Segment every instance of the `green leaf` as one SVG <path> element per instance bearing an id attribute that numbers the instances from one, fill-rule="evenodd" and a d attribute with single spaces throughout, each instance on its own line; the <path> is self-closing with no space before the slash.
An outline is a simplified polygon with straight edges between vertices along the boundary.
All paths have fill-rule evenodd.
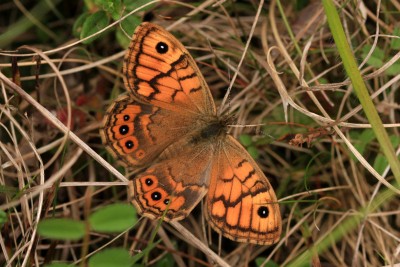
<path id="1" fill-rule="evenodd" d="M 400 72 L 400 62 L 397 62 L 395 63 L 388 68 L 388 69 L 384 72 L 388 75 L 394 76 L 399 74 Z"/>
<path id="2" fill-rule="evenodd" d="M 167 254 L 155 264 L 155 267 L 171 267 L 176 266 L 176 264 L 172 255 L 172 254 L 169 253 Z"/>
<path id="3" fill-rule="evenodd" d="M 246 149 L 250 155 L 251 155 L 253 159 L 258 159 L 259 157 L 259 153 L 258 149 L 254 145 L 254 143 L 251 136 L 247 134 L 243 134 L 239 136 L 240 143 L 241 142 L 246 148 Z"/>
<path id="4" fill-rule="evenodd" d="M 251 146 L 247 147 L 247 150 L 252 157 L 254 159 L 258 159 L 259 157 L 259 153 L 258 149 L 254 146 Z"/>
<path id="5" fill-rule="evenodd" d="M 372 129 L 366 129 L 362 131 L 361 134 L 352 136 L 353 143 L 355 148 L 363 155 L 366 148 L 374 139 L 375 141 L 375 134 Z"/>
<path id="6" fill-rule="evenodd" d="M 88 12 L 84 12 L 86 13 L 81 14 L 75 21 L 73 25 L 73 29 L 72 30 L 74 36 L 78 38 L 79 38 L 81 33 L 82 29 L 84 23 L 90 15 Z"/>
<path id="7" fill-rule="evenodd" d="M 7 218 L 7 213 L 2 210 L 0 210 L 0 227 L 1 227 L 6 223 L 8 219 Z"/>
<path id="8" fill-rule="evenodd" d="M 125 7 L 126 11 L 126 13 L 130 13 L 129 12 L 134 10 L 150 2 L 152 0 L 124 0 Z M 144 8 L 140 9 L 140 11 L 145 11 L 150 10 L 153 6 L 154 8 L 154 4 L 150 4 L 152 5 L 149 5 Z"/>
<path id="9" fill-rule="evenodd" d="M 106 249 L 97 253 L 91 257 L 89 259 L 89 267 L 130 267 L 133 263 L 133 262 L 132 258 L 127 250 L 120 248 L 109 248 L 111 249 Z"/>
<path id="10" fill-rule="evenodd" d="M 81 39 L 85 38 L 95 33 L 104 28 L 108 25 L 109 21 L 109 17 L 107 15 L 104 11 L 99 11 L 89 16 L 84 22 L 82 26 L 82 30 L 80 36 Z M 87 40 L 83 41 L 84 44 L 88 44 L 92 42 L 99 37 L 101 35 L 97 35 Z"/>
<path id="11" fill-rule="evenodd" d="M 79 240 L 84 236 L 85 232 L 85 225 L 83 222 L 70 219 L 62 218 L 52 218 L 50 219 L 46 219 L 38 223 L 38 230 L 39 234 L 43 236 L 51 239 L 70 240 Z"/>
<path id="12" fill-rule="evenodd" d="M 134 31 L 139 24 L 141 23 L 141 19 L 137 16 L 131 15 L 121 22 L 121 26 L 123 30 L 119 28 L 116 33 L 116 37 L 118 42 L 123 48 L 127 48 L 129 46 L 130 42 L 131 41 L 129 37 L 133 36 Z"/>
<path id="13" fill-rule="evenodd" d="M 105 11 L 106 12 L 111 15 L 111 16 L 114 20 L 118 20 L 122 15 L 122 11 L 123 9 L 121 0 L 112 0 L 114 1 L 106 0 L 95 0 L 95 4 Z"/>
<path id="14" fill-rule="evenodd" d="M 121 232 L 131 227 L 136 223 L 137 219 L 136 211 L 133 206 L 126 204 L 121 203 L 117 203 L 105 207 L 98 210 L 90 216 L 89 220 L 91 227 L 94 231 L 110 233 L 117 232 Z"/>
<path id="15" fill-rule="evenodd" d="M 127 49 L 129 47 L 130 41 L 130 40 L 126 35 L 121 29 L 117 29 L 116 34 L 116 39 L 118 43 L 119 43 L 122 48 Z"/>
<path id="16" fill-rule="evenodd" d="M 391 41 L 390 45 L 391 49 L 396 50 L 400 50 L 400 27 L 395 27 L 393 31 L 393 34 L 392 35 L 399 37 L 397 38 L 392 38 Z"/>
<path id="17" fill-rule="evenodd" d="M 373 168 L 380 174 L 382 174 L 385 169 L 390 165 L 388 165 L 388 161 L 386 158 L 384 154 L 380 153 L 381 154 L 378 154 L 374 161 Z M 398 147 L 400 143 L 400 137 L 398 136 L 392 135 L 391 137 L 390 135 L 390 140 L 393 147 Z M 398 158 L 400 158 L 399 156 Z"/>
<path id="18" fill-rule="evenodd" d="M 133 15 L 131 15 L 121 22 L 121 25 L 124 30 L 129 36 L 130 37 L 132 36 L 136 28 L 141 22 L 141 18 L 137 16 Z"/>
<path id="19" fill-rule="evenodd" d="M 241 134 L 239 137 L 239 139 L 242 144 L 242 145 L 246 147 L 251 145 L 253 144 L 252 137 L 250 135 L 246 134 Z"/>
<path id="20" fill-rule="evenodd" d="M 372 53 L 368 59 L 367 62 L 368 65 L 378 68 L 382 66 L 383 64 L 383 60 L 385 56 L 384 51 L 379 48 L 380 47 L 375 47 L 374 51 Z M 370 50 L 372 47 L 371 45 L 367 45 L 362 48 L 362 57 L 365 58 L 368 54 Z"/>

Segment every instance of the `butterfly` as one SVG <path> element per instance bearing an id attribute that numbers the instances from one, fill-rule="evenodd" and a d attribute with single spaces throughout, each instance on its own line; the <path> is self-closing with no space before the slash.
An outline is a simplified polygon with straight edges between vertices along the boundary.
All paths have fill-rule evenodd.
<path id="1" fill-rule="evenodd" d="M 215 231 L 232 240 L 265 245 L 276 243 L 280 239 L 281 229 L 281 217 L 278 202 L 274 191 L 267 178 L 250 155 L 235 138 L 228 133 L 228 117 L 218 115 L 210 90 L 194 60 L 182 44 L 171 34 L 160 26 L 145 21 L 137 27 L 125 56 L 123 65 L 124 83 L 129 93 L 118 98 L 111 105 L 105 115 L 101 132 L 102 139 L 108 150 L 125 166 L 139 170 L 129 186 L 130 199 L 140 214 L 153 219 L 162 218 L 167 221 L 184 219 L 205 196 L 205 215 L 208 222 Z"/>

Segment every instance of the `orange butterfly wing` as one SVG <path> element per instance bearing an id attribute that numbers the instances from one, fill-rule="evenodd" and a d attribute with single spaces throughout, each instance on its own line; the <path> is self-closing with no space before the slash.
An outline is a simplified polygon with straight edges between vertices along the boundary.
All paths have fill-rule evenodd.
<path id="1" fill-rule="evenodd" d="M 183 114 L 179 114 L 172 111 L 160 108 L 137 100 L 133 97 L 128 95 L 124 95 L 116 100 L 108 109 L 103 120 L 103 127 L 100 131 L 103 142 L 108 150 L 116 158 L 124 165 L 130 167 L 140 167 L 148 165 L 156 159 L 162 151 L 176 141 L 181 136 L 186 134 L 190 129 L 184 126 L 192 125 L 192 117 Z M 168 119 L 172 117 L 176 118 L 176 120 Z"/>
<path id="2" fill-rule="evenodd" d="M 125 85 L 137 98 L 151 104 L 169 109 L 173 109 L 178 112 L 190 112 L 206 114 L 216 114 L 216 109 L 209 89 L 194 60 L 184 46 L 171 34 L 159 26 L 146 22 L 139 25 L 135 31 L 132 41 L 125 56 L 123 69 Z"/>
<path id="3" fill-rule="evenodd" d="M 209 182 L 211 174 L 213 155 L 213 151 L 210 144 L 202 143 L 193 143 L 191 136 L 186 136 L 166 149 L 159 157 L 157 163 L 153 164 L 146 170 L 135 177 L 134 181 L 130 185 L 131 201 L 139 212 L 153 219 L 157 219 L 162 217 L 167 221 L 184 219 L 204 196 L 207 192 Z"/>
<path id="4" fill-rule="evenodd" d="M 256 163 L 244 148 L 232 136 L 228 136 L 226 140 L 222 141 L 215 156 L 209 189 L 207 197 L 207 205 L 206 215 L 210 224 L 216 231 L 233 240 L 266 245 L 275 243 L 279 240 L 281 232 L 281 217 L 278 202 L 274 191 L 264 174 L 259 168 Z"/>

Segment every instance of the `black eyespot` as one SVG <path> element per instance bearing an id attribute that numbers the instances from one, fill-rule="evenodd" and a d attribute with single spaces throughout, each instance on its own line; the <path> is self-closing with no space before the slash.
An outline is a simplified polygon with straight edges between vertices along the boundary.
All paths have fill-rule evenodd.
<path id="1" fill-rule="evenodd" d="M 151 194 L 151 198 L 155 201 L 157 201 L 161 199 L 161 193 L 160 193 L 156 191 L 157 192 L 154 192 Z"/>
<path id="2" fill-rule="evenodd" d="M 128 115 L 124 115 L 123 118 L 124 121 L 128 121 L 130 118 L 130 116 Z"/>
<path id="3" fill-rule="evenodd" d="M 266 206 L 262 206 L 261 208 L 260 206 L 257 212 L 258 215 L 262 218 L 267 218 L 269 215 L 269 210 Z"/>
<path id="4" fill-rule="evenodd" d="M 153 180 L 149 178 L 148 177 L 145 181 L 145 183 L 147 186 L 151 186 L 153 184 Z"/>
<path id="5" fill-rule="evenodd" d="M 169 203 L 169 199 L 165 199 L 164 202 L 165 205 L 168 205 Z"/>
<path id="6" fill-rule="evenodd" d="M 131 140 L 129 140 L 125 142 L 125 144 L 126 148 L 131 149 L 133 148 L 134 144 Z"/>
<path id="7" fill-rule="evenodd" d="M 164 54 L 168 52 L 169 48 L 167 44 L 163 42 L 158 42 L 160 43 L 157 43 L 156 47 L 156 51 L 160 54 Z"/>
<path id="8" fill-rule="evenodd" d="M 129 130 L 129 127 L 126 125 L 122 125 L 119 129 L 120 134 L 123 135 L 127 134 Z"/>

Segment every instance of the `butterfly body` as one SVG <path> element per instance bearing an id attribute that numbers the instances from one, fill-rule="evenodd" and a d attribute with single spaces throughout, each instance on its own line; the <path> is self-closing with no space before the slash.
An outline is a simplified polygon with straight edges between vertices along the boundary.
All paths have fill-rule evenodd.
<path id="1" fill-rule="evenodd" d="M 203 128 L 199 128 L 199 132 L 198 130 L 197 133 L 193 134 L 191 142 L 194 144 L 196 144 L 200 142 L 212 142 L 219 139 L 222 140 L 224 139 L 227 133 L 228 128 L 227 130 L 226 120 L 215 117 L 216 118 L 212 118 L 207 121 L 202 121 L 201 125 L 202 123 Z"/>
<path id="2" fill-rule="evenodd" d="M 123 67 L 125 85 L 130 93 L 117 99 L 110 107 L 104 119 L 104 126 L 101 132 L 102 137 L 109 151 L 128 167 L 141 170 L 133 179 L 129 189 L 131 201 L 140 213 L 153 219 L 162 218 L 167 221 L 184 219 L 206 195 L 205 213 L 209 223 L 216 231 L 233 240 L 262 244 L 272 244 L 278 240 L 281 232 L 281 218 L 275 194 L 266 177 L 248 153 L 228 132 L 228 117 L 218 115 L 209 89 L 202 75 L 190 54 L 176 38 L 159 26 L 149 23 L 142 23 L 136 30 L 129 48 L 126 54 Z"/>

